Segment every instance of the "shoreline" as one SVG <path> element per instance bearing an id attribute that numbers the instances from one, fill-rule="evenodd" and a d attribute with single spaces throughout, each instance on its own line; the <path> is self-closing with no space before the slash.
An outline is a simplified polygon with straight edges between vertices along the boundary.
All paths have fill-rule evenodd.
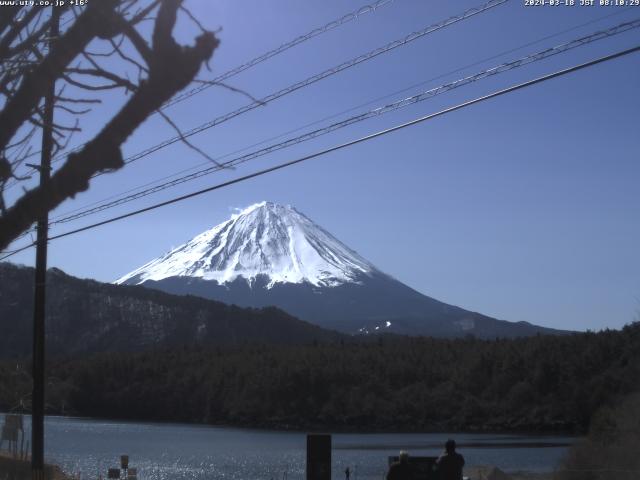
<path id="1" fill-rule="evenodd" d="M 443 426 L 426 429 L 365 428 L 341 425 L 315 425 L 303 426 L 277 422 L 271 423 L 266 422 L 258 423 L 212 423 L 189 421 L 183 421 L 106 417 L 84 416 L 75 414 L 69 415 L 56 413 L 45 415 L 45 419 L 50 418 L 112 422 L 116 423 L 154 425 L 171 425 L 210 428 L 231 428 L 235 429 L 262 432 L 267 431 L 287 433 L 322 433 L 345 434 L 434 434 L 468 435 L 472 434 L 525 436 L 530 437 L 564 437 L 576 439 L 583 437 L 584 433 L 559 429 L 537 429 L 531 430 L 519 429 L 471 428 L 470 429 L 450 428 Z M 30 417 L 31 413 L 20 413 L 26 417 Z M 8 412 L 0 412 L 0 415 L 6 415 Z"/>
<path id="2" fill-rule="evenodd" d="M 550 471 L 536 472 L 523 470 L 511 471 L 505 471 L 494 465 L 472 465 L 463 469 L 463 477 L 467 477 L 470 480 L 552 480 L 554 475 L 554 470 Z"/>
<path id="3" fill-rule="evenodd" d="M 368 438 L 357 439 L 359 435 L 375 435 L 381 432 L 344 431 L 330 433 L 335 434 L 332 449 L 339 456 L 352 455 L 351 451 L 363 451 L 363 459 L 382 455 L 382 451 L 405 449 L 417 455 L 433 455 L 436 450 L 440 451 L 446 435 L 457 439 L 459 449 L 490 450 L 510 450 L 514 453 L 505 451 L 503 457 L 497 457 L 492 453 L 476 452 L 469 467 L 465 467 L 465 476 L 472 480 L 552 480 L 557 466 L 552 463 L 528 463 L 512 462 L 508 457 L 518 458 L 520 454 L 514 450 L 523 449 L 552 449 L 570 446 L 576 437 L 561 438 L 557 435 L 551 435 L 538 432 L 528 433 L 500 432 L 494 435 L 477 432 L 452 431 L 438 431 L 435 438 L 420 438 L 421 435 L 434 435 L 434 432 L 382 432 L 382 434 L 400 435 L 396 438 Z M 78 422 L 78 428 L 83 428 L 83 422 L 94 423 L 97 430 L 102 428 L 111 429 L 110 425 L 143 425 L 162 428 L 161 432 L 172 432 L 171 427 L 202 429 L 236 430 L 250 437 L 254 433 L 263 433 L 304 435 L 308 431 L 292 430 L 277 430 L 261 428 L 187 423 L 138 421 L 129 419 L 106 419 L 91 417 L 48 415 L 44 418 L 53 430 L 68 422 Z M 60 463 L 60 476 L 57 480 L 67 480 L 70 474 L 66 472 Z M 148 428 L 149 434 L 156 435 L 155 428 Z M 52 468 L 55 468 L 56 461 L 51 457 Z M 478 460 L 490 462 L 485 464 L 477 464 Z M 467 437 L 458 439 L 458 435 Z"/>
<path id="4" fill-rule="evenodd" d="M 491 465 L 474 465 L 464 468 L 463 475 L 470 480 L 552 480 L 554 471 L 537 472 L 525 471 L 520 470 L 511 472 L 501 470 L 499 467 Z M 12 471 L 19 477 L 29 478 L 31 471 L 29 458 L 24 459 L 16 458 L 4 452 L 0 452 L 0 473 L 5 472 Z M 73 474 L 64 471 L 62 466 L 54 463 L 48 463 L 44 465 L 48 473 L 48 478 L 55 480 L 72 480 L 76 478 Z"/>

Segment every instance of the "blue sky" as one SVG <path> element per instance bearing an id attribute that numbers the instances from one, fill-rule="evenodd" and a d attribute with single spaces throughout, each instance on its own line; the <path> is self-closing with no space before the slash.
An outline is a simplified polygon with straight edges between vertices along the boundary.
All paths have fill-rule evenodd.
<path id="1" fill-rule="evenodd" d="M 227 218 L 235 208 L 266 200 L 293 205 L 380 268 L 428 296 L 499 318 L 574 330 L 618 328 L 634 319 L 640 310 L 640 188 L 640 120 L 640 54 L 635 54 L 481 104 L 318 159 L 133 218 L 50 243 L 49 263 L 75 275 L 109 282 Z M 194 144 L 216 157 L 385 96 L 357 112 L 401 98 L 518 57 L 639 17 L 640 8 L 604 7 L 525 7 L 524 2 L 516 0 L 433 34 L 315 84 L 192 138 Z M 397 0 L 230 79 L 228 83 L 260 97 L 483 2 L 479 1 L 435 1 Z M 246 164 L 234 170 L 211 175 L 102 214 L 53 228 L 53 234 L 186 193 L 385 128 L 533 77 L 639 44 L 640 28 L 460 89 Z M 201 22 L 213 29 L 220 27 L 221 44 L 211 63 L 212 71 L 200 75 L 210 78 L 367 3 L 358 1 L 301 2 L 296 0 L 248 1 L 226 0 L 193 0 L 186 2 Z M 206 161 L 182 145 L 173 145 L 116 173 L 95 178 L 89 191 L 60 206 L 55 216 Z M 170 109 L 172 118 L 186 130 L 247 103 L 246 98 L 222 88 L 212 88 Z M 174 134 L 161 119 L 151 118 L 124 147 L 127 156 Z M 103 119 L 123 102 L 116 94 L 86 118 L 77 143 L 98 131 Z M 588 22 L 592 23 L 454 74 L 449 72 Z M 187 42 L 198 32 L 185 20 L 175 33 Z M 11 258 L 18 263 L 33 264 L 33 249 Z"/>

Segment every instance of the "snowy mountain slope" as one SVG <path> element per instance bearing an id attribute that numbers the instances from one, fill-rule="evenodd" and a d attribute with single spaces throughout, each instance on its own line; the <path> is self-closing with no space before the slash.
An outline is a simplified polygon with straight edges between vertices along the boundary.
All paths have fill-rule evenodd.
<path id="1" fill-rule="evenodd" d="M 231 282 L 240 276 L 252 283 L 259 275 L 268 277 L 267 289 L 278 283 L 300 283 L 307 282 L 315 286 L 332 286 L 355 281 L 360 275 L 375 272 L 375 267 L 292 207 L 263 202 L 249 207 L 222 223 L 117 280 L 118 284 L 139 284 L 149 280 L 157 281 L 172 277 L 192 277 L 216 281 L 220 284 Z"/>
<path id="2" fill-rule="evenodd" d="M 483 338 L 527 336 L 542 333 L 563 333 L 524 322 L 514 323 L 496 319 L 441 302 L 420 293 L 377 269 L 369 262 L 292 207 L 263 202 L 249 207 L 224 222 L 119 279 L 118 284 L 137 284 L 174 294 L 198 296 L 244 307 L 262 307 L 275 305 L 298 318 L 319 326 L 351 334 L 390 332 L 399 334 L 453 337 L 471 334 Z"/>

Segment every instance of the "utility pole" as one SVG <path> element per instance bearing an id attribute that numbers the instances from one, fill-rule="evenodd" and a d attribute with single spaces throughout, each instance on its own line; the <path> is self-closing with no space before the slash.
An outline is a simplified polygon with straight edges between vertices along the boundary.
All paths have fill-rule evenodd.
<path id="1" fill-rule="evenodd" d="M 35 285 L 33 329 L 33 363 L 32 426 L 32 454 L 31 458 L 32 474 L 32 480 L 44 480 L 44 415 L 45 393 L 45 311 L 46 289 L 48 223 L 48 211 L 45 210 L 38 219 L 37 232 Z M 39 167 L 40 175 L 40 186 L 44 191 L 50 179 L 50 167 L 53 144 L 53 125 L 55 94 L 55 81 L 53 79 L 45 96 L 42 136 L 41 163 Z M 59 15 L 57 7 L 52 7 L 49 46 L 49 51 L 59 34 Z"/>

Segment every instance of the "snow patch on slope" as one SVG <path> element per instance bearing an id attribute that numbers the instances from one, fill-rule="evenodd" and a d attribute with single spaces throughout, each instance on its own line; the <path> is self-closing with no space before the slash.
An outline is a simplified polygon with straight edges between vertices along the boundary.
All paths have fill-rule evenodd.
<path id="1" fill-rule="evenodd" d="M 216 281 L 222 285 L 241 277 L 252 283 L 260 274 L 269 277 L 268 289 L 278 283 L 297 283 L 308 282 L 316 286 L 334 286 L 350 282 L 357 282 L 358 276 L 370 274 L 377 270 L 374 266 L 291 206 L 285 206 L 263 201 L 232 215 L 230 219 L 195 237 L 186 243 L 157 258 L 117 280 L 117 284 L 139 284 L 149 280 L 156 281 L 175 276 L 193 277 Z"/>

